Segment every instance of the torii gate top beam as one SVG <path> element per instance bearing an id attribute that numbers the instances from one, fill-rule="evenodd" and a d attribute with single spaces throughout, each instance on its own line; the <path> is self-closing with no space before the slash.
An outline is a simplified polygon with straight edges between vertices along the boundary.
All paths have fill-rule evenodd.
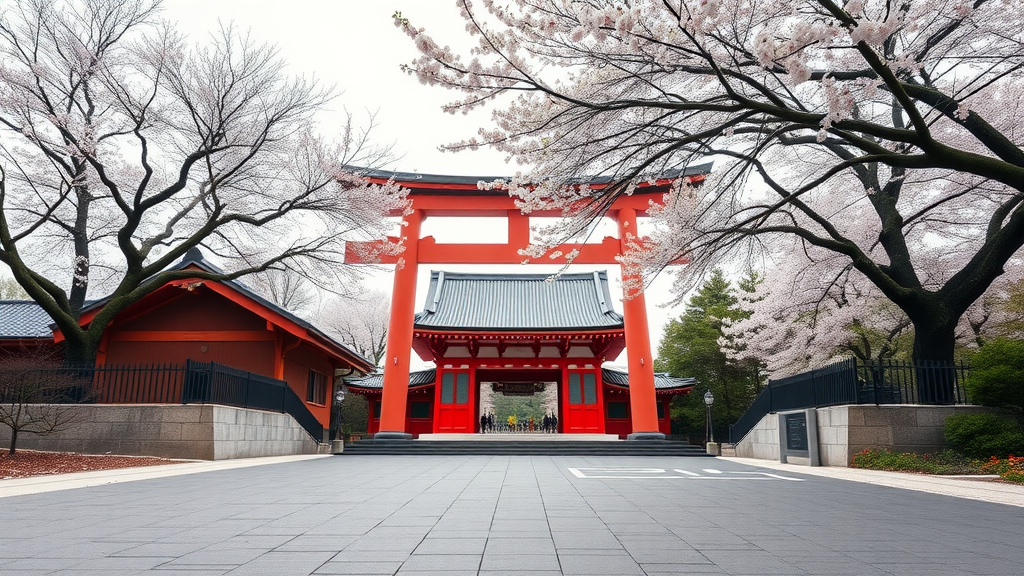
<path id="1" fill-rule="evenodd" d="M 480 183 L 489 183 L 508 178 L 493 176 L 460 176 L 378 171 L 368 174 L 369 181 L 376 184 L 382 184 L 392 180 L 408 190 L 412 209 L 422 211 L 424 216 L 503 216 L 510 210 L 519 210 L 505 189 L 481 189 Z M 646 211 L 653 196 L 667 193 L 671 184 L 683 177 L 693 183 L 702 182 L 711 169 L 711 164 L 704 164 L 679 170 L 668 171 L 655 181 L 640 183 L 633 195 L 617 199 L 610 209 L 632 208 L 641 212 Z M 601 190 L 612 183 L 610 178 L 598 178 L 585 183 L 593 190 Z M 561 216 L 559 211 L 533 212 L 536 216 Z"/>
<path id="2" fill-rule="evenodd" d="M 503 244 L 461 243 L 437 243 L 433 237 L 418 238 L 418 262 L 428 264 L 518 264 L 531 262 L 518 251 L 530 244 L 529 216 L 522 214 L 505 189 L 480 189 L 479 182 L 493 182 L 500 177 L 473 177 L 390 172 L 377 172 L 368 176 L 371 182 L 380 184 L 391 180 L 409 190 L 411 209 L 419 213 L 419 217 L 505 217 L 508 225 L 508 242 Z M 630 209 L 643 216 L 652 200 L 657 201 L 678 178 L 685 178 L 691 183 L 701 182 L 710 170 L 709 164 L 677 171 L 655 181 L 642 183 L 632 195 L 617 198 L 608 209 L 611 214 L 623 209 Z M 571 262 L 579 264 L 616 264 L 621 250 L 621 239 L 606 237 L 598 244 L 563 244 L 551 250 L 540 259 L 533 259 L 532 263 L 564 264 L 568 254 L 577 254 Z M 397 263 L 401 256 L 363 256 L 379 253 L 374 242 L 351 242 L 346 253 L 346 263 Z M 587 183 L 593 189 L 598 190 L 611 184 L 608 178 Z M 560 211 L 533 211 L 530 216 L 562 216 Z"/>

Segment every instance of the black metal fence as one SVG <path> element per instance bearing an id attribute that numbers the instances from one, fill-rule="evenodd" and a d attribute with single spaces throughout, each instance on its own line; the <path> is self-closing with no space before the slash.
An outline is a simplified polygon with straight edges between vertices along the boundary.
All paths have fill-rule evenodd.
<path id="1" fill-rule="evenodd" d="M 769 380 L 768 384 L 743 415 L 730 428 L 730 442 L 738 442 L 767 414 L 781 411 L 849 404 L 964 404 L 969 402 L 962 385 L 970 368 L 965 363 L 917 362 L 886 360 L 866 363 L 855 359 L 849 359 L 815 370 L 776 380 Z"/>
<path id="2" fill-rule="evenodd" d="M 190 360 L 186 362 L 184 382 L 181 399 L 182 404 L 195 403 L 208 403 L 272 411 L 290 414 L 318 443 L 324 440 L 324 428 L 299 397 L 286 382 L 240 370 L 214 363 L 203 363 Z"/>
<path id="3" fill-rule="evenodd" d="M 149 364 L 145 365 L 108 365 L 97 367 L 88 367 L 77 371 L 86 374 L 92 374 L 95 403 L 135 404 L 140 403 L 179 403 L 182 398 L 182 386 L 185 379 L 186 370 L 185 366 L 174 364 Z"/>
<path id="4" fill-rule="evenodd" d="M 0 398 L 7 400 L 28 389 L 23 383 L 31 383 L 36 399 L 25 399 L 26 403 L 45 402 L 77 402 L 109 404 L 214 404 L 271 411 L 290 414 L 318 443 L 324 440 L 324 428 L 301 399 L 285 382 L 218 364 L 189 361 L 184 364 L 116 365 L 73 368 L 64 367 L 13 371 L 0 370 Z M 46 382 L 50 390 L 45 397 L 38 392 L 38 382 Z"/>

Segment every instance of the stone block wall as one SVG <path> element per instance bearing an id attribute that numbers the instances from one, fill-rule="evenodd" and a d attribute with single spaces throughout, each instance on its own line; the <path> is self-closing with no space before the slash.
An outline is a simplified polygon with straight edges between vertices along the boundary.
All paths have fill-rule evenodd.
<path id="1" fill-rule="evenodd" d="M 64 407 L 75 411 L 75 422 L 62 431 L 45 436 L 20 433 L 17 448 L 98 454 L 138 455 L 207 460 L 317 453 L 319 446 L 290 415 L 215 405 L 71 405 Z M 0 427 L 0 447 L 9 446 L 10 428 Z"/>
<path id="2" fill-rule="evenodd" d="M 944 427 L 946 418 L 953 414 L 967 412 L 983 412 L 990 409 L 978 406 L 868 405 L 847 405 L 817 409 L 819 450 L 822 466 L 848 466 L 853 455 L 867 448 L 883 448 L 911 452 L 934 452 L 944 449 Z M 735 456 L 773 460 L 779 460 L 778 415 L 774 413 L 765 416 L 735 447 Z"/>
<path id="3" fill-rule="evenodd" d="M 767 414 L 739 443 L 734 444 L 735 456 L 739 457 L 772 460 L 778 461 L 780 457 L 778 418 L 776 413 Z"/>

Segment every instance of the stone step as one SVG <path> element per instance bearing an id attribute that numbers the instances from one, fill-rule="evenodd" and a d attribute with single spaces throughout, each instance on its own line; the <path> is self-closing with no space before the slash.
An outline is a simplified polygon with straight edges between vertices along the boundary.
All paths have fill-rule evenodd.
<path id="1" fill-rule="evenodd" d="M 583 433 L 579 434 L 545 433 L 493 433 L 489 434 L 467 433 L 444 433 L 420 434 L 417 440 L 425 442 L 451 442 L 455 441 L 472 442 L 499 442 L 504 441 L 527 442 L 617 442 L 621 439 L 615 434 L 595 434 Z"/>
<path id="2" fill-rule="evenodd" d="M 602 442 L 588 441 L 548 441 L 544 442 L 503 440 L 499 441 L 453 441 L 387 440 L 367 439 L 345 446 L 343 455 L 552 455 L 615 456 L 707 456 L 704 449 L 684 442 L 672 441 L 628 441 Z"/>

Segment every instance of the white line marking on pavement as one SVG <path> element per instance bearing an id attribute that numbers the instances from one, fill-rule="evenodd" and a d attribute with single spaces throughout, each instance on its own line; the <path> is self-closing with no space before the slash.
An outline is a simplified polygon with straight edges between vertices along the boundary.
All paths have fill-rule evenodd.
<path id="1" fill-rule="evenodd" d="M 583 479 L 676 479 L 699 480 L 770 480 L 774 479 L 801 482 L 806 480 L 764 472 L 732 471 L 724 471 L 713 469 L 703 469 L 712 475 L 705 476 L 688 470 L 675 469 L 671 471 L 681 475 L 676 475 L 669 473 L 664 469 L 654 468 L 625 468 L 605 467 L 575 468 L 569 467 L 568 469 L 575 477 Z"/>

